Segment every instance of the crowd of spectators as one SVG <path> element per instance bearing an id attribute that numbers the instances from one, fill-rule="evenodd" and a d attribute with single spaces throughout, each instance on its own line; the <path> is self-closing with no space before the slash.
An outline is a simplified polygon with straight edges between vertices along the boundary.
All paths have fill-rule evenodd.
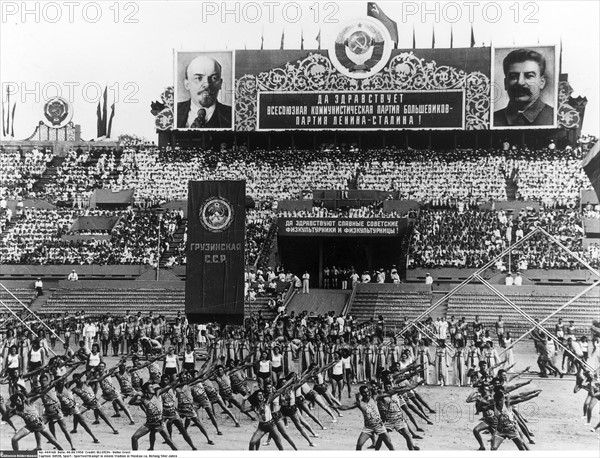
<path id="1" fill-rule="evenodd" d="M 559 237 L 569 248 L 590 259 L 598 256 L 593 244 L 586 250 L 582 249 L 581 214 L 566 211 L 577 206 L 580 190 L 591 186 L 579 163 L 595 138 L 575 148 L 557 149 L 552 143 L 547 149 L 531 150 L 504 145 L 499 150 L 477 149 L 458 149 L 449 151 L 384 148 L 366 150 L 328 146 L 313 150 L 280 149 L 251 151 L 223 146 L 219 151 L 195 149 L 159 148 L 146 144 L 128 145 L 122 149 L 70 149 L 52 180 L 33 190 L 33 186 L 53 157 L 51 151 L 0 151 L 0 225 L 4 263 L 57 263 L 94 264 L 129 263 L 156 264 L 157 222 L 152 212 L 131 211 L 122 215 L 109 240 L 60 240 L 76 217 L 82 214 L 93 189 L 106 188 L 114 190 L 135 189 L 135 206 L 139 209 L 187 198 L 187 181 L 192 180 L 246 179 L 247 192 L 256 202 L 256 210 L 248 212 L 246 228 L 246 265 L 266 266 L 270 253 L 270 242 L 276 231 L 274 217 L 361 218 L 394 218 L 407 216 L 383 211 L 381 202 L 359 208 L 329 209 L 317 206 L 310 210 L 277 211 L 275 201 L 295 198 L 318 189 L 347 190 L 350 185 L 369 190 L 396 191 L 401 199 L 417 200 L 427 207 L 416 220 L 414 237 L 409 250 L 408 267 L 480 267 L 537 223 Z M 545 209 L 538 215 L 518 215 L 514 220 L 500 214 L 475 211 L 476 206 L 494 200 L 506 200 L 507 181 L 515 182 L 518 199 L 540 201 Z M 522 247 L 515 259 L 531 268 L 572 268 L 574 263 L 557 250 L 549 250 L 546 242 L 535 239 Z M 173 235 L 182 220 L 165 218 L 160 252 L 168 253 L 167 266 L 185 264 L 185 241 L 174 244 Z M 53 203 L 63 203 L 78 211 L 28 210 L 27 214 L 14 215 L 6 199 L 43 198 Z M 598 217 L 598 209 L 586 209 L 584 216 Z"/>
<path id="2" fill-rule="evenodd" d="M 394 211 L 384 211 L 380 201 L 370 205 L 363 206 L 356 208 L 342 208 L 330 209 L 320 206 L 313 207 L 309 210 L 277 210 L 276 217 L 291 218 L 401 218 L 407 216 L 407 214 Z"/>
<path id="3" fill-rule="evenodd" d="M 44 149 L 33 148 L 28 150 L 7 148 L 0 146 L 0 199 L 17 199 L 31 196 L 31 194 L 35 183 L 44 172 L 48 164 L 52 161 L 53 155 L 52 151 L 48 148 Z"/>
<path id="4" fill-rule="evenodd" d="M 449 267 L 481 267 L 495 257 L 506 245 L 506 226 L 494 212 L 484 212 L 473 210 L 469 210 L 461 212 L 456 210 L 423 210 L 415 223 L 412 242 L 409 247 L 408 260 L 408 267 L 422 267 L 426 268 Z"/>
<path id="5" fill-rule="evenodd" d="M 427 268 L 455 267 L 481 268 L 496 257 L 511 244 L 517 242 L 536 228 L 540 227 L 559 240 L 564 247 L 595 265 L 598 265 L 598 244 L 591 244 L 587 250 L 582 249 L 583 231 L 581 220 L 582 213 L 578 210 L 542 208 L 539 212 L 526 208 L 516 215 L 508 215 L 503 211 L 483 211 L 467 210 L 462 212 L 455 210 L 422 210 L 416 222 L 408 254 L 408 268 L 418 267 Z M 554 241 L 542 234 L 538 233 L 524 242 L 512 252 L 511 265 L 508 265 L 508 255 L 503 261 L 499 261 L 495 266 L 500 271 L 522 271 L 528 269 L 575 269 L 581 266 L 579 262 L 567 252 L 557 247 Z"/>
<path id="6" fill-rule="evenodd" d="M 158 261 L 157 254 L 159 220 L 156 212 L 131 210 L 107 212 L 88 211 L 84 213 L 75 209 L 26 209 L 23 215 L 12 228 L 2 235 L 0 253 L 3 264 L 78 264 L 82 265 L 131 264 L 156 265 Z M 67 235 L 75 219 L 84 215 L 118 216 L 119 220 L 112 230 L 109 239 L 99 239 L 92 237 L 86 237 L 71 239 L 63 239 L 62 235 Z M 167 211 L 161 221 L 161 252 L 167 251 L 174 231 L 182 217 L 181 211 Z"/>
<path id="7" fill-rule="evenodd" d="M 246 230 L 245 257 L 247 265 L 255 265 L 261 255 L 263 250 L 268 248 L 266 243 L 269 238 L 270 231 L 273 220 L 273 213 L 269 210 L 252 210 L 247 212 L 246 217 Z"/>
<path id="8" fill-rule="evenodd" d="M 51 182 L 47 183 L 43 191 L 37 197 L 45 199 L 53 203 L 63 203 L 63 205 L 82 207 L 86 206 L 92 193 L 95 189 L 119 187 L 122 183 L 123 177 L 123 168 L 120 161 L 121 151 L 114 149 L 95 149 L 88 151 L 79 148 L 70 150 L 62 164 L 57 167 L 56 173 Z"/>

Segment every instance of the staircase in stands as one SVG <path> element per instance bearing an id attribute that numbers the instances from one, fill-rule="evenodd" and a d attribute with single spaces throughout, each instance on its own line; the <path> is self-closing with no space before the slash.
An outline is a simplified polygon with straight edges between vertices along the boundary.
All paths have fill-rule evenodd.
<path id="1" fill-rule="evenodd" d="M 167 262 L 171 256 L 177 256 L 178 251 L 179 247 L 183 244 L 184 235 L 186 230 L 187 224 L 187 219 L 182 218 L 173 236 L 173 241 L 169 243 L 169 249 L 162 252 L 160 260 L 160 266 L 161 268 L 165 267 Z"/>
<path id="2" fill-rule="evenodd" d="M 54 156 L 50 164 L 46 169 L 39 179 L 35 182 L 33 186 L 33 191 L 37 194 L 35 195 L 42 193 L 46 187 L 46 183 L 52 182 L 56 180 L 57 172 L 57 168 L 61 166 L 66 159 L 64 156 Z"/>

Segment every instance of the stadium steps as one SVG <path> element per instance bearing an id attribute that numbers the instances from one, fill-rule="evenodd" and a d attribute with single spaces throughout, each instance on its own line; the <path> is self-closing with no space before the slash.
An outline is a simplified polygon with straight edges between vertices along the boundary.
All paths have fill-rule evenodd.
<path id="1" fill-rule="evenodd" d="M 28 313 L 19 302 L 20 301 L 30 308 L 35 300 L 37 295 L 36 291 L 31 289 L 23 289 L 19 288 L 9 289 L 11 293 L 18 298 L 18 300 L 14 299 L 10 294 L 3 289 L 0 290 L 0 299 L 2 306 L 2 317 L 6 312 L 6 319 L 0 320 L 0 331 L 4 331 L 4 330 L 19 324 L 14 316 L 7 309 L 7 308 L 18 315 L 22 317 L 26 316 Z"/>
<path id="2" fill-rule="evenodd" d="M 477 291 L 469 291 L 461 292 L 449 299 L 448 315 L 453 315 L 458 319 L 465 316 L 467 323 L 473 323 L 476 314 L 485 325 L 493 330 L 494 324 L 501 314 L 506 324 L 505 329 L 515 337 L 522 334 L 533 326 L 515 310 L 491 292 L 483 290 Z M 541 289 L 537 291 L 518 291 L 528 287 L 524 286 L 512 291 L 502 290 L 505 295 L 527 314 L 540 320 L 545 318 L 567 302 L 582 289 L 571 286 L 572 292 L 552 292 Z M 599 291 L 596 289 L 583 296 L 550 319 L 543 327 L 554 333 L 554 326 L 557 322 L 562 317 L 564 325 L 573 320 L 579 334 L 588 334 L 592 320 L 600 320 L 600 298 Z"/>
<path id="3" fill-rule="evenodd" d="M 348 311 L 357 322 L 367 322 L 371 320 L 376 321 L 381 314 L 389 327 L 400 326 L 405 318 L 409 320 L 415 318 L 429 308 L 432 302 L 432 296 L 431 287 L 424 285 L 396 284 L 375 284 L 371 283 L 357 285 L 354 297 Z"/>
<path id="4" fill-rule="evenodd" d="M 448 301 L 445 301 L 436 307 L 429 315 L 434 319 L 438 317 L 446 316 L 448 313 Z M 444 291 L 432 291 L 432 300 L 431 305 L 436 303 L 448 292 Z"/>
<path id="5" fill-rule="evenodd" d="M 10 222 L 5 226 L 5 230 L 4 231 L 0 233 L 0 240 L 3 240 L 6 235 L 16 224 L 17 220 L 18 222 L 19 217 L 15 215 L 13 215 Z"/>
<path id="6" fill-rule="evenodd" d="M 264 266 L 275 265 L 277 264 L 276 259 L 274 255 L 277 249 L 277 239 L 278 225 L 273 222 L 270 226 L 266 236 L 266 238 L 261 247 L 260 253 L 256 261 L 256 266 Z"/>
<path id="7" fill-rule="evenodd" d="M 178 250 L 181 245 L 182 245 L 185 232 L 187 225 L 187 219 L 182 219 L 179 223 L 178 227 L 173 235 L 173 241 L 169 245 L 169 250 L 162 253 L 160 260 L 160 266 L 161 268 L 165 267 L 168 260 L 172 255 L 177 256 Z"/>
<path id="8" fill-rule="evenodd" d="M 127 309 L 133 313 L 140 311 L 145 315 L 150 311 L 171 318 L 175 317 L 178 311 L 183 312 L 185 307 L 185 290 L 148 289 L 114 290 L 95 290 L 58 290 L 48 299 L 46 304 L 40 309 L 40 314 L 74 313 L 82 310 L 86 315 L 99 316 L 109 313 L 116 316 L 123 315 Z"/>
<path id="9" fill-rule="evenodd" d="M 97 317 L 109 314 L 116 316 L 123 316 L 128 309 L 134 315 L 140 310 L 145 317 L 152 310 L 156 316 L 163 315 L 168 319 L 174 319 L 179 311 L 185 313 L 185 290 L 153 289 L 86 289 L 68 290 L 64 289 L 55 291 L 40 308 L 38 312 L 41 316 L 67 313 L 71 314 L 82 311 L 88 316 Z M 247 317 L 252 312 L 262 311 L 264 318 L 272 320 L 275 316 L 275 311 L 270 310 L 268 306 L 269 297 L 258 297 L 254 302 L 246 302 L 244 309 Z"/>
<path id="10" fill-rule="evenodd" d="M 245 304 L 244 311 L 245 317 L 250 317 L 253 313 L 257 315 L 260 311 L 264 319 L 271 321 L 275 319 L 276 315 L 276 310 L 269 309 L 268 302 L 271 297 L 263 296 L 259 296 L 253 301 L 246 301 Z"/>
<path id="11" fill-rule="evenodd" d="M 516 201 L 517 197 L 518 186 L 516 182 L 513 180 L 506 179 L 506 188 L 507 201 Z"/>
<path id="12" fill-rule="evenodd" d="M 67 158 L 63 156 L 54 156 L 50 164 L 43 173 L 38 180 L 34 183 L 33 187 L 33 191 L 37 194 L 41 192 L 45 189 L 47 183 L 55 181 L 57 173 L 57 169 Z"/>
<path id="13" fill-rule="evenodd" d="M 30 308 L 36 313 L 40 312 L 42 308 L 46 305 L 49 299 L 53 296 L 55 289 L 53 288 L 49 290 L 44 287 L 44 292 L 43 296 L 38 296 L 31 302 Z"/>
<path id="14" fill-rule="evenodd" d="M 311 289 L 309 294 L 294 294 L 290 302 L 287 307 L 288 312 L 294 311 L 297 316 L 303 311 L 312 312 L 316 315 L 324 315 L 331 311 L 338 315 L 342 312 L 351 294 L 352 290 L 315 289 Z"/>

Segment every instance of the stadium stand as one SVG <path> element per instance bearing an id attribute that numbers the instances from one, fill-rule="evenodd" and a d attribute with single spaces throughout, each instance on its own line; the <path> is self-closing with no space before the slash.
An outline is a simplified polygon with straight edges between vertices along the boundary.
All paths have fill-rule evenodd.
<path id="1" fill-rule="evenodd" d="M 491 329 L 501 315 L 506 323 L 506 329 L 514 335 L 519 335 L 533 327 L 524 318 L 492 292 L 480 285 L 468 285 L 448 300 L 447 316 L 464 317 L 469 325 L 474 321 L 475 316 L 479 316 L 481 322 Z M 549 315 L 583 289 L 582 287 L 564 286 L 524 286 L 519 287 L 497 286 L 498 290 L 510 299 L 526 313 L 539 319 L 544 318 Z M 587 332 L 592 319 L 598 319 L 598 294 L 597 290 L 588 293 L 556 315 L 544 325 L 549 330 L 554 331 L 554 325 L 560 317 L 566 322 L 573 320 L 579 334 Z"/>
<path id="2" fill-rule="evenodd" d="M 431 288 L 425 285 L 413 285 L 401 284 L 397 285 L 379 284 L 364 284 L 358 283 L 353 295 L 350 299 L 350 304 L 347 313 L 351 314 L 357 322 L 366 322 L 377 319 L 379 315 L 383 317 L 389 327 L 400 327 L 406 318 L 413 319 L 430 307 L 432 298 Z"/>
<path id="3" fill-rule="evenodd" d="M 152 312 L 157 316 L 164 315 L 167 320 L 171 321 L 176 317 L 178 312 L 183 313 L 185 306 L 185 289 L 105 289 L 96 288 L 92 289 L 57 289 L 38 312 L 42 316 L 53 316 L 60 314 L 74 315 L 79 312 L 83 312 L 88 318 L 100 318 L 107 315 L 120 316 L 128 309 L 133 315 L 140 311 L 145 315 Z M 249 316 L 260 311 L 263 317 L 268 320 L 273 320 L 276 314 L 275 310 L 269 307 L 271 297 L 259 296 L 253 301 L 245 302 L 245 315 Z M 29 290 L 16 290 L 15 295 L 29 306 L 34 299 L 36 295 Z M 11 300 L 16 304 L 15 299 L 9 299 L 8 293 L 0 293 L 0 299 L 6 302 Z"/>

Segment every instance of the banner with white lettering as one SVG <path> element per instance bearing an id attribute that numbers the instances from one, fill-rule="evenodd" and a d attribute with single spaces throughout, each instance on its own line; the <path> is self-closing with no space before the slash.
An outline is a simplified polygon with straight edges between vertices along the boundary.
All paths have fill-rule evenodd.
<path id="1" fill-rule="evenodd" d="M 307 218 L 278 218 L 279 236 L 334 236 L 338 237 L 353 236 L 385 236 L 392 237 L 402 234 L 407 225 L 407 218 L 397 218 L 393 219 L 377 218 L 317 218 L 313 219 Z"/>
<path id="2" fill-rule="evenodd" d="M 244 261 L 245 227 L 245 181 L 190 181 L 188 188 L 188 229 L 187 252 L 186 289 L 185 301 L 187 318 L 192 322 L 203 322 L 214 321 L 230 324 L 239 324 L 243 322 L 244 304 Z"/>
<path id="3" fill-rule="evenodd" d="M 258 97 L 258 121 L 257 130 L 316 129 L 366 130 L 407 129 L 464 129 L 464 91 L 460 89 L 449 89 L 442 91 L 382 91 L 348 92 L 344 91 L 330 92 L 259 92 Z"/>

